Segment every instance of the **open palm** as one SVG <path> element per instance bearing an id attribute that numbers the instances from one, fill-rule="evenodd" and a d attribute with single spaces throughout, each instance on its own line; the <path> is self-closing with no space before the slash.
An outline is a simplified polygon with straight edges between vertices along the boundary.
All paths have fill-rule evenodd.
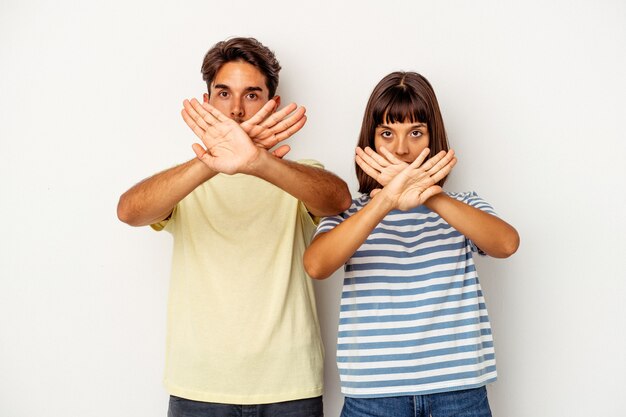
<path id="1" fill-rule="evenodd" d="M 255 146 L 240 125 L 233 120 L 227 119 L 214 125 L 206 131 L 202 141 L 206 147 L 206 152 L 200 145 L 195 144 L 194 149 L 198 158 L 204 162 L 213 170 L 227 174 L 233 174 L 239 172 L 244 172 L 249 165 L 258 157 L 259 148 Z"/>
<path id="2" fill-rule="evenodd" d="M 447 152 L 443 151 L 431 158 L 427 162 L 423 162 L 430 151 L 426 148 L 415 161 L 403 169 L 381 190 L 375 190 L 371 195 L 375 195 L 380 192 L 393 203 L 395 208 L 401 210 L 405 211 L 423 204 L 429 198 L 442 191 L 441 187 L 436 184 L 448 174 L 456 163 L 456 159 L 452 150 Z"/>
<path id="3" fill-rule="evenodd" d="M 212 170 L 228 174 L 243 172 L 256 160 L 261 149 L 255 145 L 241 126 L 235 121 L 227 117 L 214 107 L 206 103 L 201 105 L 195 98 L 190 101 L 184 100 L 183 117 L 203 143 L 204 147 L 197 143 L 192 145 L 197 157 Z"/>
<path id="4" fill-rule="evenodd" d="M 384 188 L 389 194 L 389 195 L 396 203 L 395 205 L 397 209 L 405 211 L 423 204 L 428 198 L 442 191 L 441 187 L 436 185 L 436 181 L 427 173 L 408 168 L 401 172 Z"/>

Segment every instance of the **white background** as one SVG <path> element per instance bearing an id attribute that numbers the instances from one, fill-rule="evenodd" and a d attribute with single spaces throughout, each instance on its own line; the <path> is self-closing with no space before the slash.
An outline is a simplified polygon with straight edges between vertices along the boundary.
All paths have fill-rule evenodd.
<path id="1" fill-rule="evenodd" d="M 625 181 L 626 3 L 619 1 L 494 1 L 222 2 L 109 1 L 105 2 L 0 0 L 0 217 L 3 221 L 0 256 L 0 416 L 165 416 L 168 397 L 161 384 L 171 236 L 123 225 L 114 214 L 119 195 L 138 180 L 192 157 L 193 136 L 179 115 L 183 98 L 200 96 L 206 90 L 199 71 L 202 57 L 211 44 L 230 36 L 254 36 L 274 49 L 283 67 L 279 91 L 284 103 L 294 100 L 308 108 L 309 123 L 292 141 L 291 158 L 314 157 L 347 181 L 354 192 L 353 151 L 367 98 L 377 81 L 392 70 L 415 70 L 425 75 L 436 89 L 451 143 L 460 158 L 446 189 L 453 191 L 475 190 L 521 233 L 520 251 L 508 260 L 480 259 L 479 268 L 493 324 L 500 380 L 488 388 L 494 416 L 622 416 L 626 371 L 626 276 L 622 262 L 626 256 Z M 316 286 L 327 352 L 325 405 L 327 416 L 337 416 L 342 402 L 333 358 L 341 273 Z"/>

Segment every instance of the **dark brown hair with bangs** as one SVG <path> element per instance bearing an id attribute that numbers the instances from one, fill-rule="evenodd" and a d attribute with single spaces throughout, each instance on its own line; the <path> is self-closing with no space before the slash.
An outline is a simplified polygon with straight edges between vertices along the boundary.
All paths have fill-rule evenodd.
<path id="1" fill-rule="evenodd" d="M 366 107 L 358 142 L 358 146 L 362 148 L 368 147 L 375 149 L 375 128 L 383 123 L 426 123 L 429 135 L 429 158 L 443 150 L 447 151 L 449 149 L 443 121 L 434 90 L 426 78 L 416 72 L 393 72 L 382 79 L 373 90 Z M 359 166 L 355 163 L 357 176 L 359 183 L 359 192 L 369 194 L 373 189 L 382 187 L 379 183 L 364 172 Z M 437 183 L 442 187 L 446 178 Z"/>
<path id="2" fill-rule="evenodd" d="M 265 77 L 270 99 L 274 97 L 278 84 L 281 67 L 277 59 L 272 51 L 254 38 L 238 37 L 219 42 L 212 47 L 206 54 L 203 60 L 201 70 L 203 78 L 206 83 L 210 94 L 210 85 L 218 71 L 224 64 L 234 61 L 244 61 L 256 67 Z"/>

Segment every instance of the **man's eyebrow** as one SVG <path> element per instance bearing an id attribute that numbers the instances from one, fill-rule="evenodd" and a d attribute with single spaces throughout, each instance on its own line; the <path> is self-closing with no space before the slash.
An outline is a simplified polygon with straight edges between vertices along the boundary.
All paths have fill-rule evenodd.
<path id="1" fill-rule="evenodd" d="M 245 88 L 244 92 L 245 91 L 247 92 L 254 91 L 262 91 L 264 90 L 260 87 L 256 86 L 252 86 Z M 217 84 L 213 86 L 216 89 L 224 89 L 228 90 L 231 88 L 227 85 L 223 84 Z"/>

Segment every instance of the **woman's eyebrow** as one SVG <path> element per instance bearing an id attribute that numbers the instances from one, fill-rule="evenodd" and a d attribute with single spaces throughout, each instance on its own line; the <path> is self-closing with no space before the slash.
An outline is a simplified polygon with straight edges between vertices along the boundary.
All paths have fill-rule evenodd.
<path id="1" fill-rule="evenodd" d="M 427 127 L 427 125 L 426 123 L 418 122 L 420 123 L 413 124 L 412 123 L 411 128 L 422 127 Z M 392 129 L 392 127 L 385 124 L 380 124 L 375 127 L 378 128 Z"/>

